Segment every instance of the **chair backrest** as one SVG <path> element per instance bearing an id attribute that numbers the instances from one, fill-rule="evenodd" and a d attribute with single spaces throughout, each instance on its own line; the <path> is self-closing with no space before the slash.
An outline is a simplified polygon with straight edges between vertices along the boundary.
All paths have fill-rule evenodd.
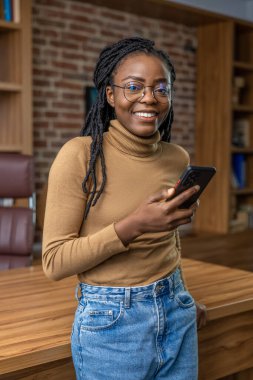
<path id="1" fill-rule="evenodd" d="M 25 155 L 14 153 L 0 153 L 0 198 L 27 198 L 33 195 L 34 189 L 34 170 L 33 157 L 29 155 Z"/>
<path id="2" fill-rule="evenodd" d="M 3 207 L 4 201 L 0 207 L 0 270 L 14 268 L 12 267 L 26 266 L 31 264 L 34 233 L 35 207 L 34 178 L 34 164 L 32 156 L 13 153 L 0 153 L 0 199 L 10 198 L 15 199 L 25 198 L 29 199 L 29 203 L 27 207 Z"/>

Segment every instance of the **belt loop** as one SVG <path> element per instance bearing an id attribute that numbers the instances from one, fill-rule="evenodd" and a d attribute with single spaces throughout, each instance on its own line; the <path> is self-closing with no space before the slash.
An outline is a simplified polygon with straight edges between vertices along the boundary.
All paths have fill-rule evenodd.
<path id="1" fill-rule="evenodd" d="M 130 308 L 130 296 L 131 288 L 125 288 L 125 304 L 124 302 L 125 308 Z"/>
<path id="2" fill-rule="evenodd" d="M 81 298 L 81 294 L 80 296 L 78 296 L 78 292 L 80 288 L 80 294 L 81 292 L 81 285 L 82 284 L 78 283 L 75 290 L 75 297 L 78 302 L 79 302 Z"/>
<path id="3" fill-rule="evenodd" d="M 173 274 L 171 278 L 169 278 L 169 288 L 170 298 L 173 298 L 174 296 L 174 277 Z"/>

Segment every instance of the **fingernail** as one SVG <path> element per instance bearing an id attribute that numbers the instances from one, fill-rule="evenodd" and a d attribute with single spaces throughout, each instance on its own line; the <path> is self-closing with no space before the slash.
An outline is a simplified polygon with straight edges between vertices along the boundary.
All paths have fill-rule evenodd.
<path id="1" fill-rule="evenodd" d="M 200 190 L 200 186 L 199 185 L 195 185 L 194 187 L 196 191 L 199 191 Z"/>

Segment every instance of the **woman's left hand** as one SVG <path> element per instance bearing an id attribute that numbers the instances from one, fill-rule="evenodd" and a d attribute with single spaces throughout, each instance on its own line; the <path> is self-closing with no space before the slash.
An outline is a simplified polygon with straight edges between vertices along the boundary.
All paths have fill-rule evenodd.
<path id="1" fill-rule="evenodd" d="M 207 322 L 207 313 L 206 306 L 197 302 L 195 302 L 197 310 L 197 328 L 198 330 L 205 326 Z"/>

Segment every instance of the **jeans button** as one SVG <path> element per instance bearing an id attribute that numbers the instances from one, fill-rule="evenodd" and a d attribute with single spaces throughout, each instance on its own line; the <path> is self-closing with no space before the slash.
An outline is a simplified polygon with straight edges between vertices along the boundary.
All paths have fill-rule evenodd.
<path id="1" fill-rule="evenodd" d="M 156 285 L 156 292 L 158 292 L 164 289 L 164 286 L 162 285 Z"/>

